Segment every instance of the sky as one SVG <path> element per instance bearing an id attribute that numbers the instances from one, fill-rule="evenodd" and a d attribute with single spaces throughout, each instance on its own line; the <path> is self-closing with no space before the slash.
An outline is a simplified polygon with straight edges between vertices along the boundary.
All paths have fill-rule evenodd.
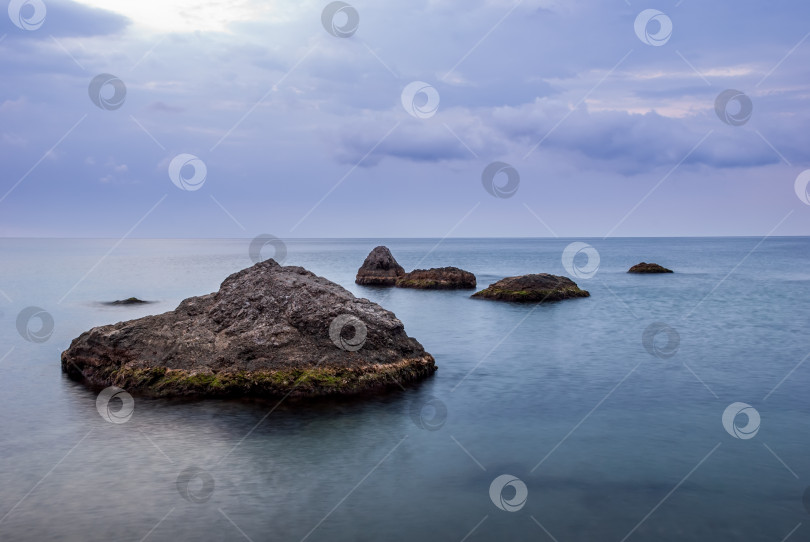
<path id="1" fill-rule="evenodd" d="M 810 235 L 810 132 L 810 4 L 804 1 L 476 0 L 416 0 L 398 3 L 258 0 L 84 0 L 11 0 L 7 17 L 0 11 L 0 236 L 113 237 L 352 237 L 584 237 L 754 235 Z"/>

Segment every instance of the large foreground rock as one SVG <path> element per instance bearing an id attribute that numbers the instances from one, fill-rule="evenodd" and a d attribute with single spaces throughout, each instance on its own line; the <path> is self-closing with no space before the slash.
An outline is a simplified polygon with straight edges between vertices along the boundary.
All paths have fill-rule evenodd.
<path id="1" fill-rule="evenodd" d="M 172 312 L 94 328 L 78 336 L 62 354 L 62 369 L 72 378 L 96 386 L 116 385 L 126 390 L 150 395 L 263 396 L 346 394 L 418 380 L 431 375 L 436 369 L 434 360 L 415 339 L 408 337 L 396 315 L 365 299 L 358 299 L 342 287 L 299 267 L 283 267 L 270 259 L 229 276 L 216 293 L 186 299 Z"/>
<path id="2" fill-rule="evenodd" d="M 668 273 L 673 273 L 673 271 L 655 263 L 650 263 L 642 262 L 631 267 L 628 271 L 628 273 L 643 274 Z"/>
<path id="3" fill-rule="evenodd" d="M 397 280 L 396 287 L 424 289 L 472 289 L 476 287 L 476 279 L 473 273 L 454 267 L 444 267 L 440 268 L 433 268 L 425 270 L 419 269 L 409 272 Z"/>
<path id="4" fill-rule="evenodd" d="M 360 268 L 357 273 L 355 282 L 360 285 L 389 286 L 394 286 L 399 278 L 406 274 L 403 267 L 399 265 L 387 247 L 383 246 L 378 246 L 371 251 Z"/>
<path id="5" fill-rule="evenodd" d="M 518 302 L 533 302 L 556 301 L 571 298 L 590 296 L 589 291 L 581 290 L 570 278 L 542 273 L 544 274 L 532 274 L 505 278 L 492 284 L 487 288 L 472 295 L 471 297 Z"/>

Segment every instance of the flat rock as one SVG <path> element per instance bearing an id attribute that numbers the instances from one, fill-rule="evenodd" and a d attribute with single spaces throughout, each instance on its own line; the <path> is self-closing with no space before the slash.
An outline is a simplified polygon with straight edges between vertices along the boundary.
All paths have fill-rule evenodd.
<path id="1" fill-rule="evenodd" d="M 61 355 L 62 370 L 72 378 L 97 387 L 114 385 L 133 393 L 157 396 L 189 395 L 218 396 L 309 396 L 347 394 L 395 386 L 424 378 L 436 371 L 434 359 L 417 341 L 406 334 L 402 322 L 391 312 L 366 299 L 356 298 L 342 287 L 301 267 L 283 267 L 271 259 L 230 275 L 215 293 L 184 299 L 174 311 L 94 328 L 79 335 Z"/>
<path id="2" fill-rule="evenodd" d="M 405 274 L 397 280 L 396 286 L 404 288 L 431 289 L 472 289 L 476 287 L 476 279 L 473 273 L 454 267 L 441 267 L 443 268 L 420 269 L 414 270 Z"/>
<path id="3" fill-rule="evenodd" d="M 123 305 L 133 305 L 148 304 L 153 302 L 147 301 L 134 297 L 130 297 L 122 300 L 117 300 L 110 302 L 106 302 L 103 304 L 116 306 Z"/>
<path id="4" fill-rule="evenodd" d="M 387 247 L 383 246 L 378 246 L 371 251 L 359 269 L 357 273 L 355 282 L 360 285 L 387 286 L 394 286 L 399 278 L 405 275 L 405 271 L 403 267 L 399 265 Z"/>
<path id="5" fill-rule="evenodd" d="M 508 277 L 494 283 L 485 289 L 475 293 L 471 297 L 518 302 L 533 302 L 556 301 L 570 298 L 589 297 L 589 292 L 581 289 L 570 279 L 566 277 L 542 273 L 543 274 L 531 274 L 513 277 Z"/>
<path id="6" fill-rule="evenodd" d="M 673 273 L 673 271 L 655 263 L 650 263 L 642 262 L 631 267 L 628 271 L 628 273 L 648 274 L 661 273 Z"/>

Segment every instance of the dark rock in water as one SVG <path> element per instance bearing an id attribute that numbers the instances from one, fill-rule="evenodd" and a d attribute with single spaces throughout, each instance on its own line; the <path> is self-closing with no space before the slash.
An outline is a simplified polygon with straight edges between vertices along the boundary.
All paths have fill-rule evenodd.
<path id="1" fill-rule="evenodd" d="M 271 258 L 227 277 L 218 292 L 183 300 L 175 311 L 91 329 L 75 339 L 61 357 L 62 369 L 72 378 L 96 386 L 118 386 L 130 392 L 158 396 L 183 395 L 228 396 L 308 396 L 355 393 L 423 379 L 437 370 L 433 358 L 416 339 L 409 338 L 397 316 L 366 299 L 359 299 L 340 286 L 297 266 L 282 267 Z"/>
<path id="2" fill-rule="evenodd" d="M 669 269 L 663 267 L 655 263 L 650 263 L 642 262 L 631 267 L 628 271 L 628 273 L 648 274 L 661 273 L 673 273 L 673 271 Z"/>
<path id="3" fill-rule="evenodd" d="M 110 302 L 106 302 L 105 304 L 110 305 L 131 305 L 148 304 L 153 302 L 139 299 L 135 297 L 131 297 L 123 300 L 118 300 Z"/>
<path id="4" fill-rule="evenodd" d="M 407 273 L 396 281 L 396 287 L 424 289 L 471 289 L 476 287 L 476 279 L 473 273 L 454 267 L 444 267 L 440 268 L 434 268 L 426 270 L 418 269 Z"/>
<path id="5" fill-rule="evenodd" d="M 388 248 L 384 246 L 378 246 L 371 251 L 358 271 L 355 282 L 360 285 L 390 286 L 394 286 L 398 278 L 405 275 L 405 271 L 396 261 Z"/>
<path id="6" fill-rule="evenodd" d="M 542 273 L 544 274 L 532 274 L 505 278 L 492 284 L 485 289 L 475 293 L 471 297 L 499 300 L 521 302 L 532 302 L 555 301 L 571 298 L 590 296 L 589 291 L 581 290 L 570 278 Z"/>

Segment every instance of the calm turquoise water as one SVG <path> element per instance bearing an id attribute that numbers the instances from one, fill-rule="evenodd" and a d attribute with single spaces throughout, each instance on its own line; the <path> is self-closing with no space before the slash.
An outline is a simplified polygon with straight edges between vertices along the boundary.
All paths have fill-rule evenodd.
<path id="1" fill-rule="evenodd" d="M 124 424 L 107 423 L 96 410 L 96 393 L 62 377 L 58 356 L 74 336 L 91 327 L 173 309 L 185 297 L 213 292 L 227 275 L 249 265 L 248 240 L 128 240 L 115 247 L 115 240 L 3 240 L 0 267 L 0 393 L 3 409 L 0 428 L 0 533 L 2 540 L 324 540 L 533 540 L 780 541 L 801 523 L 789 540 L 810 539 L 810 518 L 801 498 L 810 481 L 810 362 L 798 365 L 810 352 L 810 238 L 734 239 L 584 239 L 600 253 L 601 265 L 593 279 L 574 279 L 593 296 L 554 304 L 525 306 L 468 299 L 469 293 L 364 288 L 353 284 L 355 271 L 371 248 L 386 243 L 404 268 L 456 265 L 476 273 L 480 288 L 505 276 L 535 272 L 566 274 L 560 256 L 571 240 L 447 240 L 436 246 L 437 240 L 305 240 L 288 242 L 287 264 L 302 265 L 393 311 L 438 362 L 437 375 L 415 387 L 361 400 L 304 404 L 251 401 L 172 401 L 135 398 L 134 415 Z M 762 423 L 754 439 L 735 439 L 722 426 L 723 412 L 733 402 L 748 403 L 760 413 Z M 17 314 L 27 306 L 40 306 L 53 316 L 54 332 L 46 342 L 26 342 L 16 328 Z M 524 506 L 515 513 L 499 509 L 490 497 L 490 482 L 504 473 L 521 480 L 529 493 Z M 677 352 L 669 358 L 652 356 L 642 343 L 643 330 L 656 321 L 673 327 L 680 337 Z M 631 276 L 624 271 L 639 261 L 655 261 L 677 271 L 669 276 Z M 98 303 L 133 296 L 158 302 L 141 307 L 108 307 Z M 178 476 L 189 467 L 203 470 L 190 481 L 188 500 L 178 490 Z M 511 500 L 516 490 L 507 486 L 501 496 Z"/>

